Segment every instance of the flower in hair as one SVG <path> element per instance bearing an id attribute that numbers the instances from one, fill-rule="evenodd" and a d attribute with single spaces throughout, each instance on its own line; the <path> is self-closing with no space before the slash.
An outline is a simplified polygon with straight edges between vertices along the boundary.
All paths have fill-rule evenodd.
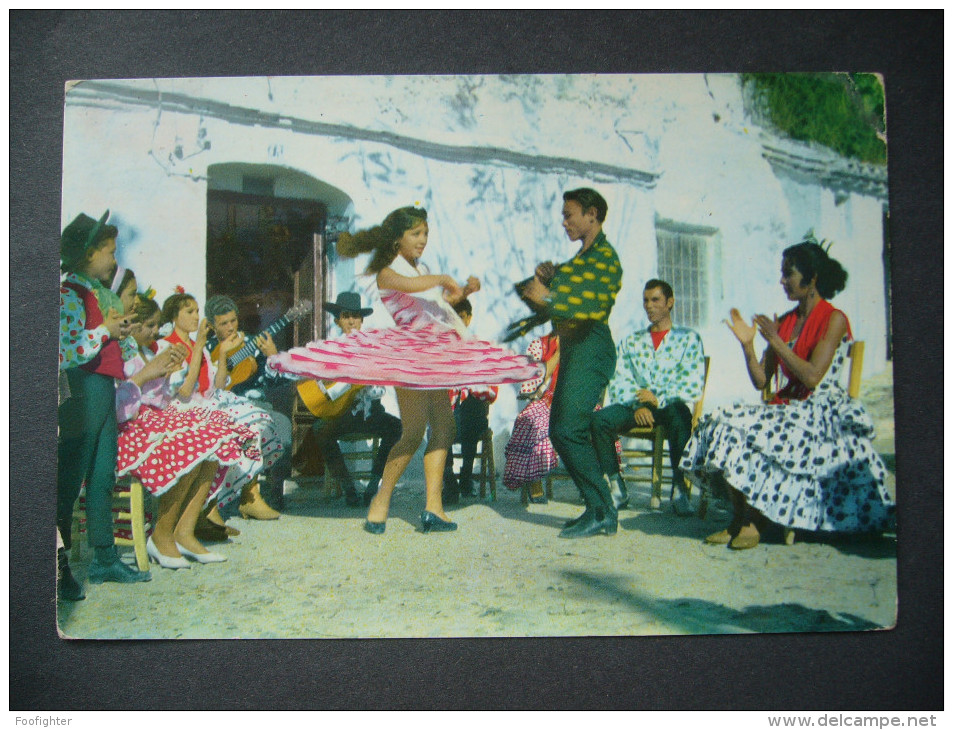
<path id="1" fill-rule="evenodd" d="M 141 296 L 149 300 L 153 300 L 156 294 L 156 290 L 151 286 L 141 293 Z"/>
<path id="2" fill-rule="evenodd" d="M 176 285 L 174 288 L 174 292 L 178 294 L 185 294 L 185 288 L 181 285 Z"/>

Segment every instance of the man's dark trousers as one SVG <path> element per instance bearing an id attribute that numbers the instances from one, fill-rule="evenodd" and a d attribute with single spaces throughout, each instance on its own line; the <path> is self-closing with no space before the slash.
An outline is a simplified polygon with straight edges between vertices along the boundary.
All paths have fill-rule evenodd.
<path id="1" fill-rule="evenodd" d="M 603 472 L 611 477 L 618 474 L 619 466 L 615 445 L 618 435 L 638 426 L 634 417 L 635 411 L 632 407 L 622 404 L 613 404 L 594 413 L 593 426 L 593 436 L 596 452 Z M 684 481 L 682 472 L 678 465 L 691 434 L 692 426 L 692 415 L 687 405 L 678 399 L 660 409 L 648 405 L 644 406 L 653 414 L 655 424 L 664 427 L 669 444 L 670 460 L 673 477 L 673 487 L 677 487 L 680 491 L 684 489 Z"/>
<path id="2" fill-rule="evenodd" d="M 600 520 L 605 506 L 613 504 L 612 499 L 594 448 L 592 426 L 595 407 L 601 402 L 606 388 L 615 370 L 616 351 L 608 325 L 601 323 L 582 323 L 572 329 L 560 328 L 560 365 L 550 413 L 550 438 L 556 451 L 580 492 L 587 506 Z"/>
<path id="3" fill-rule="evenodd" d="M 390 451 L 400 438 L 402 430 L 400 419 L 386 412 L 379 401 L 374 401 L 367 419 L 362 412 L 356 415 L 348 412 L 335 419 L 317 419 L 312 426 L 313 433 L 325 460 L 326 467 L 334 477 L 344 484 L 354 486 L 337 439 L 355 433 L 367 433 L 377 435 L 381 439 L 376 457 L 372 466 L 372 481 L 380 478 Z"/>

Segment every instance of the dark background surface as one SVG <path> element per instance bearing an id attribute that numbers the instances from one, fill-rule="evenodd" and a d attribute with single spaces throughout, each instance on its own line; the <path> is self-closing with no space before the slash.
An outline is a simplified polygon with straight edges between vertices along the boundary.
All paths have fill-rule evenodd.
<path id="1" fill-rule="evenodd" d="M 10 11 L 11 294 L 10 401 L 10 710 L 128 709 L 568 709 L 927 710 L 943 708 L 942 349 L 942 12 L 893 12 L 429 11 L 412 13 L 320 11 Z M 568 639 L 65 642 L 56 636 L 52 537 L 55 483 L 57 299 L 64 82 L 71 79 L 148 77 L 451 73 L 598 73 L 800 71 L 881 71 L 886 85 L 893 282 L 897 448 L 899 616 L 896 630 L 871 633 Z"/>

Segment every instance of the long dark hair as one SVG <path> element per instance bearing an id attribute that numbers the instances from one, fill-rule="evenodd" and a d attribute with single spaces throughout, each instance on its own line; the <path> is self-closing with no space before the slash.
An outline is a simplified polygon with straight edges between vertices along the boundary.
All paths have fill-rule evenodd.
<path id="1" fill-rule="evenodd" d="M 804 283 L 810 282 L 816 275 L 816 288 L 821 297 L 825 299 L 830 299 L 845 288 L 848 276 L 847 272 L 838 261 L 830 257 L 826 250 L 814 240 L 807 240 L 787 248 L 783 252 L 783 259 L 787 259 L 802 275 Z"/>
<path id="2" fill-rule="evenodd" d="M 342 233 L 337 241 L 337 250 L 339 255 L 345 258 L 352 258 L 361 253 L 374 252 L 365 272 L 376 274 L 391 264 L 397 256 L 397 243 L 405 232 L 427 221 L 427 213 L 425 209 L 410 206 L 397 209 L 388 214 L 381 224 L 354 234 Z"/>

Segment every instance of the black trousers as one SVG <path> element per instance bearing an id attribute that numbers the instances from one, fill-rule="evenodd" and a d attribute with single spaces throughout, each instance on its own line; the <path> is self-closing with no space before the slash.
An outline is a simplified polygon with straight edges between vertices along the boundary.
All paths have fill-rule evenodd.
<path id="1" fill-rule="evenodd" d="M 323 455 L 326 467 L 335 478 L 344 486 L 353 487 L 353 481 L 348 470 L 337 439 L 357 432 L 377 435 L 381 439 L 378 451 L 372 466 L 372 483 L 381 477 L 390 451 L 399 440 L 402 432 L 400 419 L 386 412 L 377 400 L 365 419 L 363 412 L 356 414 L 348 412 L 335 419 L 317 419 L 311 427 L 317 444 Z"/>
<path id="2" fill-rule="evenodd" d="M 89 546 L 106 549 L 114 544 L 112 513 L 112 496 L 115 485 L 118 439 L 115 404 L 115 380 L 111 377 L 86 371 L 80 368 L 72 368 L 66 371 L 71 395 L 59 408 L 58 418 L 59 426 L 57 465 L 57 524 L 66 547 L 70 547 L 73 509 L 82 485 L 86 483 L 86 509 Z"/>
<path id="3" fill-rule="evenodd" d="M 619 467 L 615 447 L 615 442 L 619 434 L 629 430 L 637 425 L 634 416 L 635 411 L 632 407 L 621 404 L 613 404 L 595 413 L 593 419 L 594 423 L 593 432 L 596 451 L 603 473 L 612 476 L 618 475 Z M 670 460 L 673 478 L 673 487 L 677 487 L 680 491 L 684 489 L 684 480 L 679 464 L 680 460 L 691 434 L 692 415 L 687 405 L 681 401 L 674 401 L 661 409 L 645 405 L 652 413 L 655 423 L 664 427 L 669 445 Z"/>
<path id="4" fill-rule="evenodd" d="M 550 440 L 589 509 L 600 513 L 605 505 L 612 505 L 612 499 L 595 451 L 592 426 L 595 407 L 599 404 L 615 368 L 616 353 L 610 330 L 606 324 L 596 323 L 582 328 L 571 334 L 560 334 L 560 367 L 550 413 Z"/>
<path id="5" fill-rule="evenodd" d="M 454 443 L 460 443 L 462 460 L 459 476 L 461 481 L 467 481 L 471 479 L 476 450 L 488 426 L 488 419 L 489 403 L 474 397 L 468 397 L 458 404 L 454 410 L 454 416 L 456 428 L 456 435 Z M 453 482 L 453 460 L 452 455 L 449 451 L 444 474 L 445 484 Z"/>

